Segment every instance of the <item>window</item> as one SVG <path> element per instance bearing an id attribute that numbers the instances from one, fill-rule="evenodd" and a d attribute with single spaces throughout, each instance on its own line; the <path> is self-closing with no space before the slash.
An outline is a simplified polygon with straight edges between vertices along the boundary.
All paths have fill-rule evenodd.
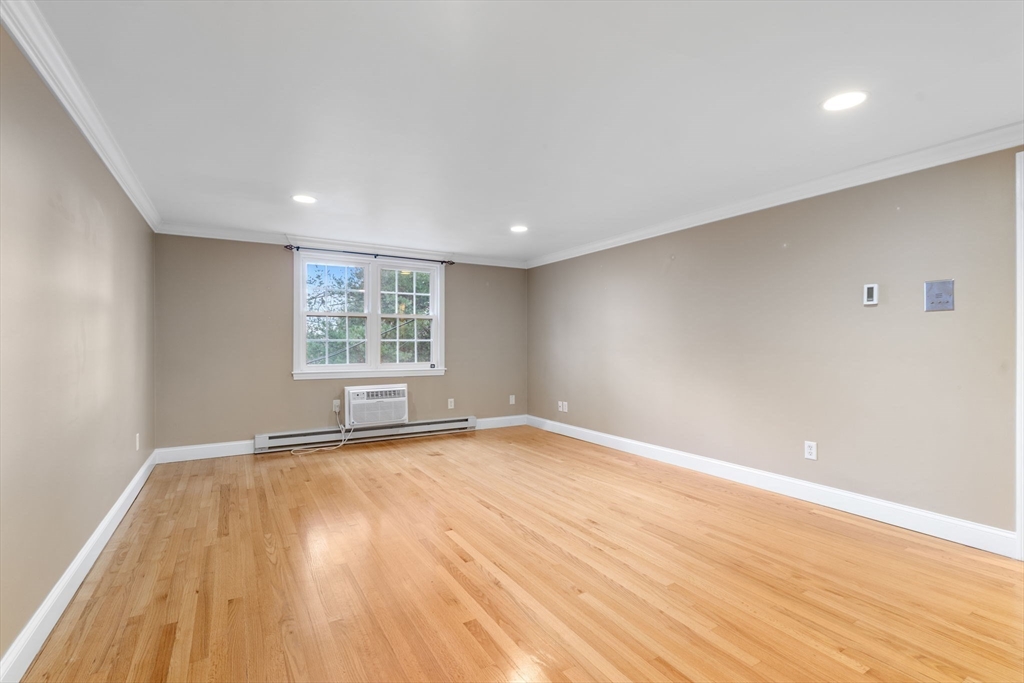
<path id="1" fill-rule="evenodd" d="M 294 355 L 293 377 L 297 379 L 439 375 L 444 373 L 443 338 L 443 268 L 438 264 L 381 259 L 339 258 L 334 255 L 297 250 L 295 255 L 296 283 Z"/>

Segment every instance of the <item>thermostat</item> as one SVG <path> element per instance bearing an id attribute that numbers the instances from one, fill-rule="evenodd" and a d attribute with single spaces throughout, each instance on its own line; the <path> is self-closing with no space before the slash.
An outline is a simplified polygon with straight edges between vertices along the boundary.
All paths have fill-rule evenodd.
<path id="1" fill-rule="evenodd" d="M 863 303 L 865 305 L 878 305 L 878 299 L 879 289 L 878 284 L 864 284 Z"/>

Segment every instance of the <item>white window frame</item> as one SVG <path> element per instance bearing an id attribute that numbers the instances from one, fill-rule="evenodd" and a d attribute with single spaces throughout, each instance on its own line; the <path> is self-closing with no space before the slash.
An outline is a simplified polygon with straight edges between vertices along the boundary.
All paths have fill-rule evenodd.
<path id="1" fill-rule="evenodd" d="M 443 375 L 446 371 L 444 359 L 444 267 L 438 263 L 343 255 L 299 249 L 294 252 L 293 372 L 293 378 L 297 380 L 429 376 Z M 316 311 L 306 311 L 306 266 L 310 263 L 365 267 L 366 333 L 366 363 L 357 365 L 305 365 L 307 314 L 316 315 Z M 431 282 L 432 352 L 434 368 L 429 363 L 404 363 L 384 364 L 380 362 L 380 271 L 384 269 L 425 271 L 430 273 Z M 382 317 L 392 317 L 390 313 Z"/>

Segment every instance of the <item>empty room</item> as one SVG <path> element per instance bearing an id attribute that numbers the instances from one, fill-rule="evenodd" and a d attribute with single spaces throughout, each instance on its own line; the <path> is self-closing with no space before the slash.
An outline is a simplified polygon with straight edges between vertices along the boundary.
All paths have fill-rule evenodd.
<path id="1" fill-rule="evenodd" d="M 0 0 L 0 682 L 702 682 L 883 682 L 1024 683 L 1024 0 L 815 1 L 680 1 Z"/>

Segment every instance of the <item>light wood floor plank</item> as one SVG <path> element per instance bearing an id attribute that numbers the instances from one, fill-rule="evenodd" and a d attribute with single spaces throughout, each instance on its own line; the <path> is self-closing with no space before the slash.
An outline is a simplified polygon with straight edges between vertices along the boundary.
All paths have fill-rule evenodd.
<path id="1" fill-rule="evenodd" d="M 242 456 L 158 466 L 26 675 L 25 681 L 731 681 L 1021 681 L 1024 677 L 1024 564 L 945 541 L 526 427 L 348 447 L 328 454 Z"/>

